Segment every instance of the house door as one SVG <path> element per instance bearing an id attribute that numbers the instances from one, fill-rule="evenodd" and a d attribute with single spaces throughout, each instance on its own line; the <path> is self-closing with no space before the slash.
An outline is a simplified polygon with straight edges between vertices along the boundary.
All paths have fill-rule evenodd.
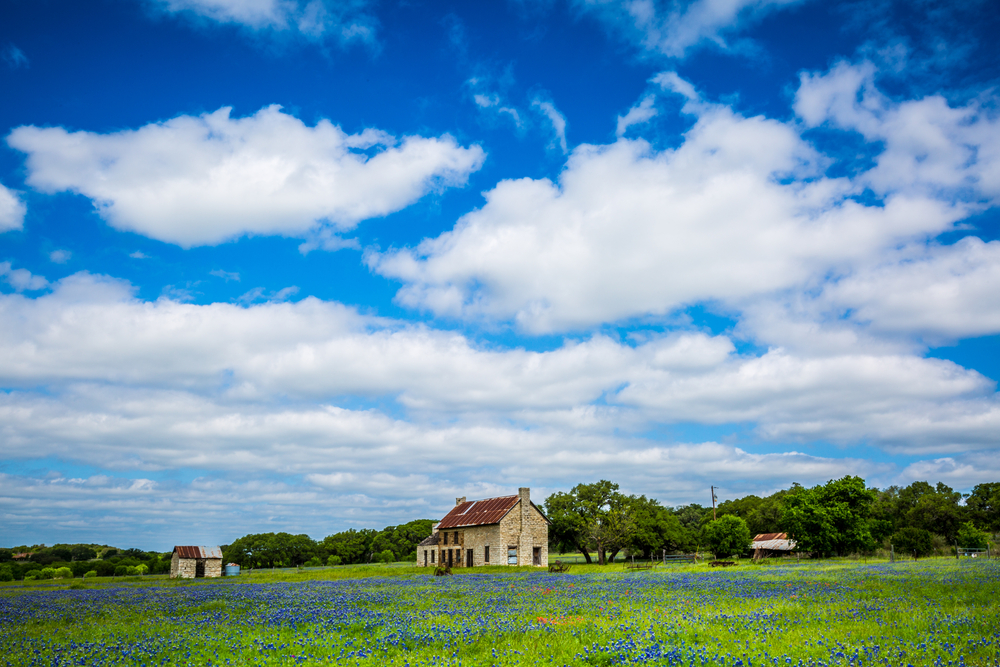
<path id="1" fill-rule="evenodd" d="M 533 566 L 541 566 L 541 547 L 533 547 Z"/>
<path id="2" fill-rule="evenodd" d="M 467 549 L 466 556 L 466 567 L 473 567 L 473 549 Z"/>
<path id="3" fill-rule="evenodd" d="M 448 565 L 449 567 L 453 566 L 453 550 L 449 548 L 448 553 Z"/>
<path id="4" fill-rule="evenodd" d="M 199 578 L 203 578 L 205 575 L 205 561 L 200 559 L 196 561 L 196 568 L 195 577 Z"/>

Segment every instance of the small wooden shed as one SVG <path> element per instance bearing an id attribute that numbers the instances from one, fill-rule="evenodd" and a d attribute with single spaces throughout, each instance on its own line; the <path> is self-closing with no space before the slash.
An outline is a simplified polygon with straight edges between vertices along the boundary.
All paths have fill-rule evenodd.
<path id="1" fill-rule="evenodd" d="M 222 552 L 220 547 L 196 546 L 175 546 L 172 554 L 170 574 L 170 578 L 213 578 L 222 576 Z"/>

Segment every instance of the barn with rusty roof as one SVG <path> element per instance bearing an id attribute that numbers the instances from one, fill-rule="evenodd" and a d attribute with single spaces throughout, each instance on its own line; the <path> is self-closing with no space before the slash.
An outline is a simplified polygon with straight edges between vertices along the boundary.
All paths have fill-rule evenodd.
<path id="1" fill-rule="evenodd" d="M 175 546 L 172 554 L 170 574 L 170 578 L 204 578 L 222 577 L 222 552 L 220 547 L 194 546 Z"/>
<path id="2" fill-rule="evenodd" d="M 433 529 L 431 535 L 417 546 L 417 565 L 427 567 L 444 564 L 453 567 L 473 567 L 493 565 L 528 565 L 548 567 L 548 527 L 550 522 L 530 499 L 530 488 L 520 488 L 517 495 L 470 501 L 463 497 L 456 499 L 456 505 Z"/>
<path id="3" fill-rule="evenodd" d="M 794 540 L 789 539 L 786 533 L 767 533 L 756 535 L 753 539 L 751 546 L 754 552 L 753 559 L 758 560 L 773 556 L 780 556 L 787 555 L 796 551 L 796 544 Z"/>

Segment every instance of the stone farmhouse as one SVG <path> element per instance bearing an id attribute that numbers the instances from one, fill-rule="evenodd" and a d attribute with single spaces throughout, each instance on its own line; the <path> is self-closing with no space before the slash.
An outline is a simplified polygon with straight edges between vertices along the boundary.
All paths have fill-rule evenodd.
<path id="1" fill-rule="evenodd" d="M 475 567 L 487 565 L 528 565 L 548 567 L 548 529 L 550 522 L 530 500 L 530 488 L 520 488 L 517 495 L 471 501 L 467 501 L 465 497 L 457 498 L 455 507 L 434 527 L 431 535 L 417 546 L 417 565 L 424 567 L 447 565 L 451 567 Z"/>
<path id="2" fill-rule="evenodd" d="M 175 546 L 172 554 L 170 574 L 170 578 L 213 578 L 222 576 L 222 552 L 220 547 L 192 546 Z"/>

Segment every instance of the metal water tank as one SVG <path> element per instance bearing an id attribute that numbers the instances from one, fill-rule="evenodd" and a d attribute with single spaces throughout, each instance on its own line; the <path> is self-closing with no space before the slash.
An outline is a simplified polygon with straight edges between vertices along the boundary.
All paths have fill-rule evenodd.
<path id="1" fill-rule="evenodd" d="M 240 565 L 233 563 L 228 563 L 225 568 L 225 576 L 235 576 L 240 574 Z"/>

